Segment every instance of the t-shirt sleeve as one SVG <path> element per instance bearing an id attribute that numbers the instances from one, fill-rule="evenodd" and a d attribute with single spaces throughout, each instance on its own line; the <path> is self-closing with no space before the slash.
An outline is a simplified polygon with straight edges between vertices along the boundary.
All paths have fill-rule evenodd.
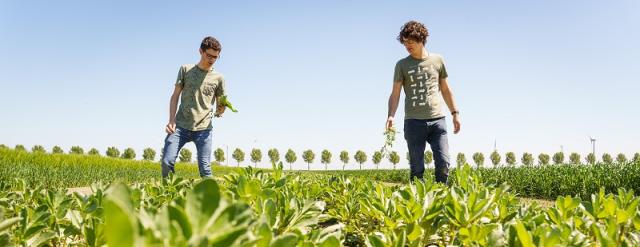
<path id="1" fill-rule="evenodd" d="M 439 73 L 439 77 L 440 79 L 444 79 L 448 77 L 448 75 L 446 69 L 445 63 L 443 58 L 441 58 L 441 64 Z"/>
<path id="2" fill-rule="evenodd" d="M 400 61 L 398 61 L 395 66 L 394 73 L 393 82 L 404 82 L 404 76 L 403 78 L 402 68 L 400 64 Z"/>
<path id="3" fill-rule="evenodd" d="M 225 84 L 225 80 L 223 76 L 220 77 L 219 86 L 216 88 L 215 93 L 215 97 L 219 97 L 225 95 L 226 88 Z"/>
<path id="4" fill-rule="evenodd" d="M 186 74 L 186 70 L 185 66 L 181 66 L 179 69 L 178 75 L 175 84 L 175 86 L 184 86 L 184 81 Z"/>

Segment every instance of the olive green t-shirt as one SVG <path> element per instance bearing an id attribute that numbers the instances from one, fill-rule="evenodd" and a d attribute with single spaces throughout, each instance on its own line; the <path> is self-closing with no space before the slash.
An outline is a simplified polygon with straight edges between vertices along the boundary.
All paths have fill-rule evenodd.
<path id="1" fill-rule="evenodd" d="M 405 119 L 432 119 L 445 116 L 441 110 L 441 97 L 439 87 L 439 79 L 447 78 L 447 74 L 443 59 L 440 55 L 431 53 L 425 59 L 418 59 L 408 56 L 398 61 L 395 67 L 394 78 L 394 82 L 402 82 L 405 95 Z"/>
<path id="2" fill-rule="evenodd" d="M 175 85 L 182 85 L 181 99 L 176 118 L 176 126 L 194 131 L 212 129 L 212 125 L 211 121 L 214 113 L 214 104 L 216 98 L 225 94 L 225 84 L 223 75 L 212 68 L 206 71 L 193 64 L 187 64 L 180 67 Z"/>

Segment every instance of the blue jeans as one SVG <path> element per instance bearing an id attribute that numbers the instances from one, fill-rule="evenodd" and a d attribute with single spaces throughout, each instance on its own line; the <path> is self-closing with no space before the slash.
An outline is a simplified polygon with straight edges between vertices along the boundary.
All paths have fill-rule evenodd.
<path id="1" fill-rule="evenodd" d="M 404 136 L 408 146 L 410 162 L 410 180 L 412 181 L 414 178 L 423 179 L 425 167 L 424 154 L 427 142 L 430 144 L 434 159 L 435 167 L 435 174 L 436 182 L 447 183 L 450 163 L 449 159 L 447 131 L 445 118 L 427 120 L 419 119 L 406 119 L 404 123 Z"/>
<path id="2" fill-rule="evenodd" d="M 211 129 L 199 131 L 193 131 L 179 127 L 176 127 L 176 131 L 172 134 L 166 136 L 163 151 L 163 155 L 161 163 L 162 167 L 162 174 L 163 178 L 168 176 L 170 172 L 175 173 L 174 169 L 176 160 L 180 150 L 187 143 L 193 141 L 195 144 L 197 151 L 197 159 L 199 171 L 201 177 L 211 177 L 212 175 L 210 159 L 211 159 L 212 145 L 212 131 Z"/>

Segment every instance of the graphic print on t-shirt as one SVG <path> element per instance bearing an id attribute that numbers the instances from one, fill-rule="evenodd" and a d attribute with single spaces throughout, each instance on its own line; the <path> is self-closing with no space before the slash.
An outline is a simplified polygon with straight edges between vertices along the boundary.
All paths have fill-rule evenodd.
<path id="1" fill-rule="evenodd" d="M 433 89 L 429 85 L 428 81 L 433 79 L 437 76 L 437 72 L 432 64 L 431 65 L 423 66 L 417 65 L 409 67 L 407 73 L 409 76 L 409 85 L 410 89 L 409 91 L 410 95 L 408 95 L 412 107 L 421 106 L 426 106 L 429 102 L 427 98 L 428 91 Z"/>

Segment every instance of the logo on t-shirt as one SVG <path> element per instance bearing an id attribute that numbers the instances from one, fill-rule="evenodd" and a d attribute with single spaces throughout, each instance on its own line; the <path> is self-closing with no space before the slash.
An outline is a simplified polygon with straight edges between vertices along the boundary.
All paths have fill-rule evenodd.
<path id="1" fill-rule="evenodd" d="M 210 84 L 206 86 L 205 86 L 203 90 L 203 94 L 207 96 L 212 96 L 214 94 L 215 90 L 215 85 L 211 84 Z"/>

